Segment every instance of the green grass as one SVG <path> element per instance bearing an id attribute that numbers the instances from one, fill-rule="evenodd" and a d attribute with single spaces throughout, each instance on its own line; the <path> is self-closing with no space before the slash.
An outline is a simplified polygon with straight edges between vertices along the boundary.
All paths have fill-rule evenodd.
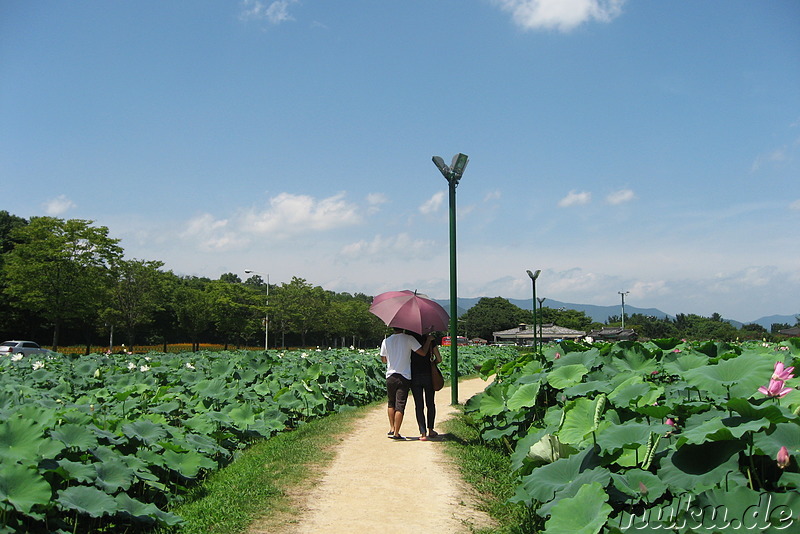
<path id="1" fill-rule="evenodd" d="M 270 439 L 256 443 L 245 451 L 230 465 L 214 473 L 191 492 L 185 503 L 171 510 L 186 521 L 179 530 L 157 530 L 158 534 L 177 532 L 184 534 L 239 534 L 245 532 L 255 522 L 267 525 L 296 518 L 297 514 L 287 490 L 308 487 L 332 458 L 331 449 L 363 413 L 371 406 L 347 411 L 312 421 L 293 431 L 281 433 Z"/>
<path id="2" fill-rule="evenodd" d="M 463 479 L 472 486 L 479 495 L 483 505 L 482 510 L 488 513 L 496 522 L 495 527 L 475 531 L 481 534 L 533 534 L 537 532 L 535 525 L 536 519 L 526 507 L 520 504 L 511 504 L 507 500 L 515 494 L 516 478 L 512 475 L 509 456 L 503 452 L 487 446 L 483 443 L 477 430 L 469 425 L 467 417 L 462 413 L 443 423 L 443 430 L 453 437 L 447 441 L 446 451 L 452 458 L 459 469 Z"/>

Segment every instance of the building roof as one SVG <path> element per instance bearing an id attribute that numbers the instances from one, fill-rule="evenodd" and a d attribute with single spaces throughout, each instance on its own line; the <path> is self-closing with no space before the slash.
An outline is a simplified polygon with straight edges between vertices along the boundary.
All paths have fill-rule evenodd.
<path id="1" fill-rule="evenodd" d="M 559 326 L 552 324 L 543 324 L 541 328 L 541 335 L 543 339 L 547 338 L 554 339 L 572 339 L 585 336 L 586 332 Z M 534 336 L 534 331 L 532 325 L 521 324 L 514 328 L 500 331 L 493 332 L 494 339 L 508 339 L 533 340 Z"/>
<path id="2" fill-rule="evenodd" d="M 791 336 L 795 337 L 800 336 L 800 326 L 797 326 L 786 329 L 779 330 L 779 333 L 784 335 Z"/>

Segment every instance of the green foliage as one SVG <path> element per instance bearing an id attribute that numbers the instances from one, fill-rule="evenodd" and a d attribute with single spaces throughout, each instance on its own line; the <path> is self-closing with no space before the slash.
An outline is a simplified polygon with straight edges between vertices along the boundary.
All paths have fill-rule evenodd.
<path id="1" fill-rule="evenodd" d="M 512 501 L 525 504 L 545 523 L 544 532 L 620 533 L 633 523 L 638 530 L 666 530 L 672 532 L 698 532 L 689 528 L 672 529 L 675 524 L 693 524 L 712 529 L 716 525 L 703 506 L 723 506 L 740 521 L 766 498 L 775 503 L 798 502 L 797 488 L 800 480 L 796 458 L 800 451 L 800 393 L 796 377 L 785 383 L 792 391 L 782 397 L 768 397 L 757 389 L 768 384 L 778 361 L 789 367 L 800 360 L 800 347 L 792 341 L 779 344 L 749 342 L 742 344 L 715 342 L 698 343 L 663 340 L 642 343 L 630 342 L 580 347 L 566 344 L 546 347 L 540 356 L 525 355 L 502 366 L 486 366 L 484 374 L 496 373 L 494 383 L 468 403 L 466 412 L 485 441 L 511 451 L 511 465 L 519 481 Z M 788 519 L 768 510 L 763 528 L 781 530 L 797 520 L 796 511 Z M 780 467 L 775 459 L 783 446 L 792 458 L 788 466 Z M 509 402 L 521 396 L 525 402 Z"/>
<path id="2" fill-rule="evenodd" d="M 74 359 L 55 353 L 45 357 L 0 357 L 0 522 L 19 532 L 39 533 L 55 527 L 67 531 L 142 531 L 157 525 L 167 527 L 179 524 L 182 519 L 170 512 L 197 483 L 227 464 L 252 444 L 298 428 L 319 417 L 369 403 L 385 395 L 385 369 L 376 350 L 335 350 L 266 352 L 238 351 L 134 355 L 90 355 Z M 459 374 L 471 374 L 490 354 L 508 361 L 518 354 L 512 349 L 493 350 L 485 347 L 463 347 L 459 355 Z M 449 377 L 449 351 L 444 350 L 443 373 Z"/>

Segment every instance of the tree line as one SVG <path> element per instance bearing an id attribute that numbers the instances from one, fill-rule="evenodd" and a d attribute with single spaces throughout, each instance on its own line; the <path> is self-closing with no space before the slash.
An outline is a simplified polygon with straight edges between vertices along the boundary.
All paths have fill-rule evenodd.
<path id="1" fill-rule="evenodd" d="M 730 341 L 754 339 L 762 339 L 773 340 L 779 337 L 778 331 L 792 326 L 787 324 L 773 324 L 769 331 L 759 324 L 746 324 L 739 328 L 724 320 L 720 314 L 715 313 L 710 317 L 704 317 L 694 314 L 677 314 L 674 319 L 669 317 L 659 318 L 636 313 L 625 316 L 625 327 L 635 330 L 640 338 L 649 339 L 667 338 L 671 337 L 694 340 L 707 340 Z M 512 328 L 520 324 L 533 325 L 533 311 L 523 309 L 500 297 L 481 299 L 472 307 L 459 317 L 459 330 L 471 338 L 477 337 L 493 341 L 493 332 Z M 620 327 L 622 323 L 622 316 L 611 316 L 603 323 L 597 322 L 583 312 L 571 309 L 558 309 L 542 307 L 538 319 L 544 324 L 552 323 L 562 327 L 588 332 L 606 327 Z"/>
<path id="2" fill-rule="evenodd" d="M 375 347 L 387 332 L 384 324 L 368 311 L 372 296 L 331 292 L 295 276 L 289 282 L 270 286 L 257 274 L 243 280 L 236 273 L 225 273 L 218 279 L 177 275 L 164 269 L 161 261 L 126 259 L 118 239 L 110 238 L 108 229 L 87 220 L 34 217 L 28 220 L 0 210 L 0 294 L 4 297 L 0 325 L 1 339 L 50 339 L 53 350 L 70 345 L 102 346 L 114 336 L 130 346 L 191 342 L 195 349 L 202 343 L 217 343 L 227 346 L 263 346 L 266 326 L 269 331 L 269 347 L 348 346 Z M 625 317 L 625 326 L 644 338 L 678 338 L 729 341 L 748 339 L 774 339 L 778 331 L 791 325 L 774 324 L 770 332 L 755 323 L 736 328 L 716 313 L 708 318 L 692 314 L 679 314 L 673 319 L 633 314 Z M 458 318 L 459 334 L 493 341 L 493 332 L 512 328 L 519 324 L 533 324 L 533 314 L 500 297 L 482 299 Z M 542 307 L 540 321 L 586 332 L 606 326 L 621 326 L 620 316 L 610 316 L 605 323 L 595 322 L 582 311 Z"/>
<path id="3" fill-rule="evenodd" d="M 290 282 L 268 286 L 258 274 L 243 280 L 235 273 L 225 273 L 216 280 L 203 277 L 180 276 L 163 269 L 163 261 L 126 259 L 118 239 L 110 238 L 108 228 L 94 225 L 91 220 L 33 217 L 28 220 L 0 210 L 0 291 L 3 297 L 3 310 L 0 314 L 0 336 L 4 339 L 50 339 L 52 349 L 71 345 L 102 346 L 112 339 L 121 340 L 129 346 L 190 342 L 196 350 L 200 343 L 218 343 L 227 346 L 263 346 L 268 325 L 270 348 L 293 346 L 375 346 L 382 339 L 386 329 L 382 322 L 368 311 L 372 296 L 331 292 L 295 276 Z"/>

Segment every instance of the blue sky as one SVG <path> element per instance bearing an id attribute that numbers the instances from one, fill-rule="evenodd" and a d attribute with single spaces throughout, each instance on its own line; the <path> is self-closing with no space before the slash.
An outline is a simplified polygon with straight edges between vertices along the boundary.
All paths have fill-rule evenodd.
<path id="1" fill-rule="evenodd" d="M 725 0 L 657 2 L 638 0 L 408 0 L 401 2 L 306 0 L 192 1 L 174 2 L 0 2 L 0 208 L 22 217 L 42 215 L 93 220 L 119 238 L 128 258 L 160 260 L 174 273 L 212 277 L 253 268 L 279 284 L 297 276 L 330 290 L 373 294 L 392 289 L 416 289 L 436 298 L 449 298 L 447 184 L 430 159 L 467 153 L 471 160 L 458 189 L 458 296 L 531 297 L 528 269 L 542 269 L 536 295 L 561 301 L 601 305 L 619 304 L 619 291 L 629 291 L 626 305 L 750 321 L 765 315 L 800 313 L 800 3 L 794 0 Z"/>

